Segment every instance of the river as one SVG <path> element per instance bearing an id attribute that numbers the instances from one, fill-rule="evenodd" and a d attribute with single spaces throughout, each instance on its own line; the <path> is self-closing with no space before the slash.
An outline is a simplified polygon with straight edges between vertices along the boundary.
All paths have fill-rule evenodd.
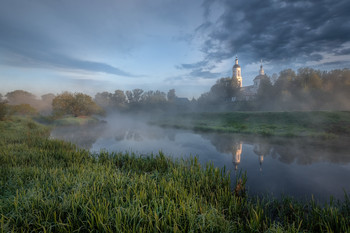
<path id="1" fill-rule="evenodd" d="M 87 149 L 93 152 L 105 151 L 132 152 L 143 155 L 152 153 L 156 154 L 160 151 L 173 158 L 187 158 L 191 156 L 197 156 L 200 163 L 212 162 L 216 167 L 225 167 L 230 172 L 232 183 L 241 170 L 247 172 L 247 186 L 249 194 L 270 195 L 278 198 L 282 195 L 287 195 L 300 200 L 308 200 L 313 196 L 316 200 L 322 203 L 329 200 L 331 196 L 340 200 L 344 200 L 344 191 L 350 193 L 350 146 L 336 141 L 318 141 L 299 139 L 264 137 L 257 137 L 246 135 L 197 132 L 186 130 L 163 128 L 146 124 L 142 121 L 129 119 L 120 121 L 107 121 L 107 123 L 93 126 L 57 127 L 51 132 L 51 137 L 72 142 L 83 148 Z"/>

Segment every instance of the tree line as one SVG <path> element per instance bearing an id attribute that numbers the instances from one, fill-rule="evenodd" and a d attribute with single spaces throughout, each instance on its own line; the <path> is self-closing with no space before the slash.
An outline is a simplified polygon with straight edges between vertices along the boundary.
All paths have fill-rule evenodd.
<path id="1" fill-rule="evenodd" d="M 282 71 L 274 84 L 266 83 L 260 87 L 257 98 L 257 102 L 260 103 L 262 108 L 282 110 L 350 110 L 350 69 L 323 71 L 307 68 L 301 68 L 297 73 L 290 69 Z"/>
<path id="2" fill-rule="evenodd" d="M 218 79 L 208 92 L 204 93 L 198 98 L 190 101 L 186 98 L 178 98 L 174 88 L 166 93 L 158 90 L 154 91 L 145 91 L 139 88 L 125 91 L 118 89 L 113 92 L 101 92 L 92 97 L 83 93 L 75 93 L 65 92 L 56 95 L 51 93 L 43 95 L 38 99 L 32 93 L 22 90 L 16 90 L 8 93 L 4 96 L 0 95 L 0 120 L 7 114 L 25 114 L 34 115 L 39 113 L 45 115 L 52 114 L 56 116 L 69 115 L 78 116 L 83 115 L 102 114 L 106 111 L 153 111 L 157 110 L 166 111 L 214 111 L 221 110 L 225 111 L 246 110 L 292 111 L 299 110 L 350 110 L 350 69 L 322 71 L 309 68 L 301 68 L 296 72 L 291 69 L 282 70 L 271 82 L 271 77 L 262 78 L 256 95 L 248 100 L 242 98 L 243 93 L 236 79 L 228 77 Z"/>
<path id="3" fill-rule="evenodd" d="M 97 114 L 102 115 L 107 111 L 112 111 L 116 110 L 121 111 L 128 111 L 143 110 L 147 111 L 156 109 L 165 110 L 171 107 L 174 108 L 177 106 L 177 97 L 174 89 L 169 90 L 167 94 L 158 90 L 154 91 L 145 91 L 141 89 L 134 89 L 129 91 L 115 90 L 114 93 L 105 92 L 97 93 L 94 98 L 84 93 L 78 93 L 64 92 L 57 95 L 50 93 L 41 96 L 41 99 L 37 99 L 36 96 L 29 92 L 22 90 L 16 90 L 8 93 L 4 96 L 0 95 L 0 118 L 2 118 L 6 115 L 32 115 L 41 114 L 46 115 L 51 114 L 54 116 L 58 117 L 66 115 L 79 116 L 87 116 Z"/>
<path id="4" fill-rule="evenodd" d="M 105 108 L 112 108 L 110 107 L 121 108 L 126 107 L 126 105 L 138 105 L 142 104 L 146 105 L 163 104 L 168 102 L 172 102 L 176 98 L 175 89 L 169 90 L 168 95 L 158 90 L 154 91 L 150 90 L 151 91 L 145 91 L 141 89 L 137 88 L 138 89 L 129 90 L 125 92 L 122 90 L 115 90 L 114 93 L 104 92 L 98 93 L 95 95 L 95 99 L 96 103 Z"/>
<path id="5" fill-rule="evenodd" d="M 262 78 L 258 89 L 256 95 L 248 100 L 244 99 L 244 94 L 239 87 L 237 80 L 230 78 L 221 78 L 211 87 L 210 91 L 201 95 L 198 99 L 198 105 L 204 107 L 215 110 L 219 108 L 226 110 L 259 110 L 282 111 L 313 110 L 350 110 L 350 70 L 348 69 L 325 71 L 316 70 L 311 68 L 301 68 L 296 72 L 291 69 L 287 69 L 280 72 L 279 75 L 273 78 L 275 81 L 271 82 L 272 78 L 268 76 Z"/>

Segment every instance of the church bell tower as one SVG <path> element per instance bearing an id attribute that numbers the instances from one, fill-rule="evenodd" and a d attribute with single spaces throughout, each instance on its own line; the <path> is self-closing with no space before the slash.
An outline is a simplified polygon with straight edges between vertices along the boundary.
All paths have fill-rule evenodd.
<path id="1" fill-rule="evenodd" d="M 262 59 L 261 61 L 260 70 L 259 71 L 259 75 L 265 75 L 264 70 L 262 64 Z"/>
<path id="2" fill-rule="evenodd" d="M 238 82 L 240 87 L 242 87 L 242 83 L 241 68 L 239 64 L 238 63 L 238 59 L 236 55 L 235 64 L 232 69 L 233 73 L 232 79 L 233 78 L 237 78 Z"/>

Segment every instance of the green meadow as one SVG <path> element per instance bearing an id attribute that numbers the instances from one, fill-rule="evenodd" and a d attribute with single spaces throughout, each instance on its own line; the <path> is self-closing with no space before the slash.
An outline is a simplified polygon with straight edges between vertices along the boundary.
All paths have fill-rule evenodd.
<path id="1" fill-rule="evenodd" d="M 350 112 L 342 111 L 328 111 L 320 112 L 315 111 L 311 112 L 239 112 L 217 113 L 190 113 L 162 118 L 159 122 L 152 122 L 165 127 L 171 127 L 198 130 L 199 131 L 208 131 L 234 133 L 251 134 L 266 136 L 299 137 L 307 137 L 329 139 L 346 136 L 350 136 Z"/>
<path id="2" fill-rule="evenodd" d="M 173 161 L 161 153 L 155 155 L 143 156 L 132 154 L 100 152 L 94 153 L 81 149 L 70 143 L 49 139 L 50 128 L 37 123 L 28 118 L 12 117 L 0 122 L 0 232 L 350 232 L 350 200 L 346 197 L 344 202 L 332 200 L 326 204 L 318 204 L 317 201 L 299 202 L 288 197 L 279 200 L 271 198 L 261 198 L 249 195 L 245 188 L 246 177 L 244 173 L 235 181 L 236 185 L 232 188 L 229 174 L 223 169 L 219 169 L 210 164 L 199 164 L 196 159 Z M 211 118 L 220 123 L 234 125 L 236 121 L 230 121 L 231 115 L 224 115 L 218 119 L 215 114 L 204 115 L 200 120 L 207 123 Z M 237 113 L 243 120 L 248 115 Z M 340 117 L 344 117 L 350 113 L 339 113 Z M 327 119 L 332 118 L 327 113 L 323 113 Z M 285 117 L 279 116 L 281 122 Z"/>

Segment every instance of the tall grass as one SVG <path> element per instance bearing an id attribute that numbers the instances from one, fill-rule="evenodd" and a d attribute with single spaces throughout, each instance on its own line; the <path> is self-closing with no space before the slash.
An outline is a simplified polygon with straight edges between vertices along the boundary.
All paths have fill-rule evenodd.
<path id="1" fill-rule="evenodd" d="M 236 187 L 230 187 L 230 176 L 225 170 L 216 168 L 210 163 L 202 167 L 195 158 L 184 161 L 172 161 L 161 153 L 148 156 L 138 156 L 133 154 L 101 152 L 94 155 L 67 142 L 47 139 L 48 129 L 31 121 L 17 118 L 12 121 L 0 122 L 1 137 L 0 152 L 0 232 L 129 232 L 285 232 L 300 232 L 304 231 L 319 232 L 343 232 L 350 231 L 350 202 L 348 198 L 342 203 L 335 201 L 322 208 L 313 202 L 300 203 L 288 198 L 280 200 L 255 198 L 248 195 L 244 189 L 245 175 L 236 181 Z"/>

